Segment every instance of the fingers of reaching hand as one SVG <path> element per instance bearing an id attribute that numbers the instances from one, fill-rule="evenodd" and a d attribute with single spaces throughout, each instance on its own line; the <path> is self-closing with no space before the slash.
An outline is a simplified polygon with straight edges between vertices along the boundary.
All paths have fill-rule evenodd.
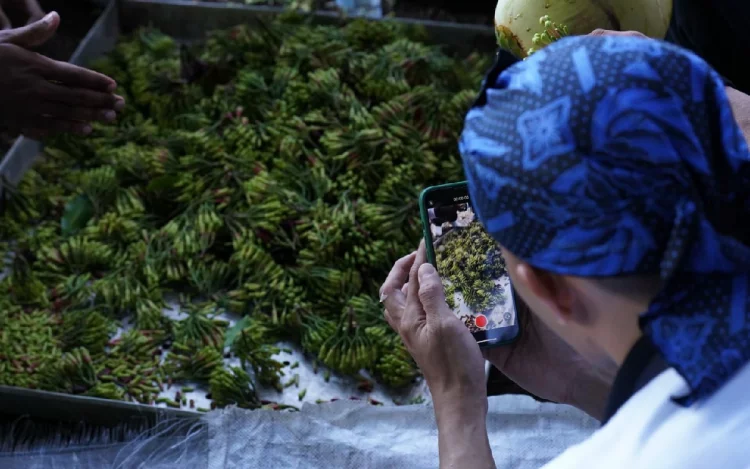
<path id="1" fill-rule="evenodd" d="M 78 107 L 105 109 L 109 109 L 119 111 L 123 109 L 125 104 L 123 98 L 112 93 L 106 92 L 94 91 L 89 89 L 72 87 L 54 83 L 48 83 L 41 92 L 45 99 Z"/>
<path id="2" fill-rule="evenodd" d="M 63 103 L 47 101 L 39 104 L 39 110 L 42 115 L 48 116 L 55 118 L 74 121 L 91 122 L 97 121 L 109 123 L 114 122 L 117 116 L 115 111 L 111 109 L 98 109 L 87 107 L 79 107 Z"/>
<path id="3" fill-rule="evenodd" d="M 125 103 L 123 98 L 110 92 L 104 92 L 81 88 L 75 88 L 60 84 L 46 82 L 40 91 L 42 99 L 33 110 L 38 115 L 42 116 L 44 125 L 33 124 L 34 128 L 50 126 L 49 129 L 52 133 L 69 132 L 85 136 L 92 132 L 89 122 L 96 122 L 113 123 L 117 117 L 117 112 L 124 108 Z"/>
<path id="4" fill-rule="evenodd" d="M 70 133 L 82 136 L 86 136 L 92 133 L 92 129 L 91 125 L 85 122 L 80 122 L 46 116 L 42 116 L 23 122 L 22 133 L 26 136 L 37 139 L 60 133 Z"/>
<path id="5" fill-rule="evenodd" d="M 2 42 L 12 44 L 26 48 L 33 48 L 41 45 L 45 43 L 53 37 L 60 23 L 60 19 L 57 13 L 53 12 L 24 26 L 10 29 L 0 38 Z"/>
<path id="6" fill-rule="evenodd" d="M 431 264 L 427 263 L 421 265 L 418 271 L 419 287 L 418 295 L 425 313 L 428 321 L 439 317 L 448 311 L 443 287 L 441 279 L 436 270 Z"/>
<path id="7" fill-rule="evenodd" d="M 41 72 L 43 77 L 48 80 L 66 85 L 72 89 L 81 89 L 92 92 L 100 92 L 113 96 L 111 93 L 115 90 L 117 86 L 114 80 L 100 73 L 71 64 L 42 57 L 42 63 Z M 83 97 L 90 96 L 85 94 Z"/>
<path id="8" fill-rule="evenodd" d="M 409 273 L 409 288 L 407 293 L 406 304 L 402 320 L 407 324 L 415 324 L 423 317 L 425 313 L 420 300 L 419 295 L 420 284 L 418 277 L 418 272 L 421 266 L 427 262 L 425 244 L 423 239 L 418 249 Z"/>

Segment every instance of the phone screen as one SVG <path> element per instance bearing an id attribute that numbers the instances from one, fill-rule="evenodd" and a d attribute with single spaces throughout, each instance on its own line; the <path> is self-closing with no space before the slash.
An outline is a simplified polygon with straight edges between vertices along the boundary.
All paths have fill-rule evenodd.
<path id="1" fill-rule="evenodd" d="M 519 333 L 518 324 L 511 284 L 499 246 L 485 230 L 475 215 L 466 184 L 460 183 L 429 188 L 423 193 L 421 203 L 422 217 L 425 224 L 425 235 L 428 246 L 428 256 L 441 276 L 448 305 L 481 344 L 486 346 L 509 342 L 515 339 Z"/>

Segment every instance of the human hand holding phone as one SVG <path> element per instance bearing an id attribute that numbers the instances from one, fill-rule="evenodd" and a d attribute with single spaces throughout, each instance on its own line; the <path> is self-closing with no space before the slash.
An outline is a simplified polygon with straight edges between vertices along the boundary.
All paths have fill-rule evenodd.
<path id="1" fill-rule="evenodd" d="M 380 291 L 381 299 L 385 305 L 385 316 L 388 322 L 400 335 L 407 349 L 423 373 L 431 392 L 438 426 L 439 446 L 441 467 L 495 468 L 486 432 L 487 399 L 484 366 L 485 361 L 481 354 L 479 346 L 469 331 L 455 315 L 446 302 L 442 282 L 434 267 L 427 262 L 425 245 L 423 241 L 417 251 L 397 261 Z"/>
<path id="2" fill-rule="evenodd" d="M 441 279 L 432 265 L 427 262 L 425 245 L 423 241 L 417 251 L 397 261 L 380 290 L 381 298 L 385 306 L 385 318 L 394 330 L 399 333 L 406 347 L 420 368 L 436 401 L 451 400 L 471 389 L 465 398 L 477 402 L 486 400 L 486 384 L 483 358 L 479 348 L 469 331 L 453 313 L 446 303 Z"/>

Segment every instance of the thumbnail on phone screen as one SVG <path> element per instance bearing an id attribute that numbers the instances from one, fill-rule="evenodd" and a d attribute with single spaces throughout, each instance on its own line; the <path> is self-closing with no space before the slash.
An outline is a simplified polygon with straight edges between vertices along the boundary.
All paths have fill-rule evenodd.
<path id="1" fill-rule="evenodd" d="M 516 319 L 510 289 L 510 282 L 500 250 L 495 241 L 486 232 L 476 217 L 468 197 L 462 197 L 465 201 L 441 205 L 434 202 L 428 210 L 429 223 L 438 270 L 442 278 L 448 304 L 456 314 L 472 332 L 514 326 Z"/>

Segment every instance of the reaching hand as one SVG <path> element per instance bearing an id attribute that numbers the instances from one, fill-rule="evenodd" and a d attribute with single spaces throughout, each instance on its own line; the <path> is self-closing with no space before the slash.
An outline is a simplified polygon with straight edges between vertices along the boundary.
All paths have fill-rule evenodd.
<path id="1" fill-rule="evenodd" d="M 518 340 L 509 346 L 502 346 L 485 350 L 484 355 L 497 368 L 522 388 L 541 398 L 560 403 L 570 404 L 586 412 L 594 418 L 601 419 L 614 375 L 614 370 L 597 370 L 533 314 L 522 300 L 516 294 L 516 308 L 521 325 L 521 335 Z"/>
<path id="2" fill-rule="evenodd" d="M 0 124 L 34 138 L 42 138 L 54 133 L 67 132 L 83 135 L 91 133 L 90 121 L 112 122 L 116 120 L 116 111 L 122 110 L 125 104 L 123 99 L 113 93 L 116 87 L 114 80 L 99 73 L 64 62 L 56 61 L 27 50 L 44 43 L 53 36 L 60 22 L 59 16 L 55 13 L 50 13 L 41 20 L 23 27 L 0 31 L 0 83 Z"/>
<path id="3" fill-rule="evenodd" d="M 475 340 L 463 323 L 455 316 L 446 303 L 442 283 L 434 267 L 426 262 L 426 250 L 423 242 L 418 251 L 397 261 L 381 289 L 381 295 L 386 307 L 385 315 L 388 322 L 401 336 L 405 345 L 425 376 L 436 404 L 443 400 L 469 400 L 475 402 L 486 401 L 486 387 L 483 357 Z"/>

